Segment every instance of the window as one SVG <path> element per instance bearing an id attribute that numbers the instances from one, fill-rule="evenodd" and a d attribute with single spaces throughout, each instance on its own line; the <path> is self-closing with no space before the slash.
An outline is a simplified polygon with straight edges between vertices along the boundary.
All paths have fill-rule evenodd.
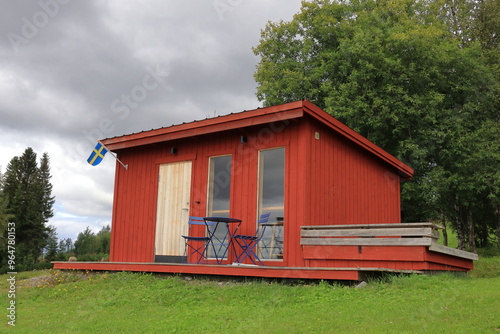
<path id="1" fill-rule="evenodd" d="M 230 207 L 231 170 L 232 158 L 230 154 L 225 156 L 211 157 L 209 161 L 209 170 L 207 210 L 207 216 L 218 217 L 229 217 Z M 216 232 L 216 236 L 224 243 L 229 242 L 224 237 L 227 233 L 227 227 L 223 226 L 219 226 Z M 214 245 L 217 253 L 217 257 L 222 257 L 222 251 L 220 254 L 219 252 L 223 245 Z M 214 250 L 215 249 L 209 248 L 208 257 L 215 258 Z"/>
<path id="2" fill-rule="evenodd" d="M 263 150 L 259 152 L 259 190 L 258 195 L 259 215 L 266 213 L 271 212 L 269 224 L 266 228 L 265 234 L 259 245 L 259 257 L 265 259 L 282 259 L 283 253 L 284 196 L 285 164 L 285 148 L 274 148 L 276 149 Z"/>

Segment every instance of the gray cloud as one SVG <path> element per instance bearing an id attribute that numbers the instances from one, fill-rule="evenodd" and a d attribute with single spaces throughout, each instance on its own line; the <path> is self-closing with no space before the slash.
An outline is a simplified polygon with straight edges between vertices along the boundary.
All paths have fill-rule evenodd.
<path id="1" fill-rule="evenodd" d="M 255 84 L 252 76 L 258 61 L 250 49 L 259 42 L 260 32 L 268 21 L 290 20 L 300 7 L 300 0 L 252 1 L 217 0 L 165 1 L 121 1 L 22 0 L 2 2 L 0 14 L 0 167 L 3 172 L 11 158 L 22 153 L 30 145 L 39 155 L 48 151 L 51 161 L 57 215 L 49 222 L 58 227 L 59 237 L 74 237 L 88 225 L 95 230 L 110 222 L 115 161 L 109 156 L 97 167 L 88 166 L 86 160 L 97 138 L 108 137 L 176 124 L 258 107 L 260 103 L 255 98 Z"/>

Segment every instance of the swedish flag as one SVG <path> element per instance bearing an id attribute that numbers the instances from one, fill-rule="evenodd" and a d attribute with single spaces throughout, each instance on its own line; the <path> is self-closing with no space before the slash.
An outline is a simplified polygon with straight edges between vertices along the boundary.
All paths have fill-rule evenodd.
<path id="1" fill-rule="evenodd" d="M 90 165 L 94 166 L 98 165 L 103 159 L 104 155 L 109 151 L 105 148 L 106 147 L 99 142 L 98 143 L 91 154 L 87 160 Z"/>

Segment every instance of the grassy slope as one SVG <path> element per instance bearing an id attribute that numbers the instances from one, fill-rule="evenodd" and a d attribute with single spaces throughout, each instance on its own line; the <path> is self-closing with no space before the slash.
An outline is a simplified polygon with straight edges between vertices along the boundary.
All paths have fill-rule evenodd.
<path id="1" fill-rule="evenodd" d="M 159 276 L 129 273 L 83 275 L 79 273 L 51 271 L 18 274 L 16 328 L 0 326 L 5 332 L 36 333 L 62 333 L 67 332 L 90 333 L 152 333 L 156 332 L 175 333 L 354 333 L 491 333 L 500 331 L 500 256 L 480 259 L 467 279 L 447 275 L 398 277 L 378 282 L 371 282 L 366 288 L 358 289 L 325 283 L 315 284 L 289 285 L 257 281 L 239 282 L 221 282 L 204 279 L 187 280 L 174 276 Z M 7 277 L 3 274 L 0 285 L 2 305 L 7 305 Z M 50 276 L 26 286 L 27 278 L 43 274 Z"/>

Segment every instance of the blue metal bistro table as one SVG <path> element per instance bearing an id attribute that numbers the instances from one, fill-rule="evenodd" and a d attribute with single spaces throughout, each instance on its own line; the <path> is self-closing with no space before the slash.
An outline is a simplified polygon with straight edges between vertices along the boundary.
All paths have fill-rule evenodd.
<path id="1" fill-rule="evenodd" d="M 229 255 L 229 249 L 232 247 L 233 254 L 235 254 L 234 244 L 232 242 L 232 236 L 234 236 L 238 230 L 241 224 L 242 220 L 234 218 L 224 217 L 205 217 L 204 219 L 207 229 L 207 234 L 210 239 L 209 243 L 210 243 L 214 252 L 215 259 L 218 264 L 221 264 L 224 259 Z M 236 225 L 236 228 L 231 228 L 230 224 Z M 226 230 L 221 231 L 222 227 L 218 226 L 223 226 Z M 208 224 L 211 222 L 212 224 Z"/>

